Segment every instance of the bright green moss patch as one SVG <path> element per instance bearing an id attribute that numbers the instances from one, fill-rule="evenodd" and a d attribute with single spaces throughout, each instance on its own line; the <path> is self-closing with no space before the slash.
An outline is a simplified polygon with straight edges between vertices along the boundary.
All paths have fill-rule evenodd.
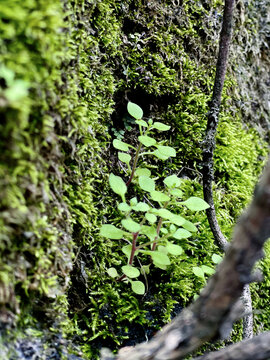
<path id="1" fill-rule="evenodd" d="M 234 219 L 240 215 L 244 206 L 248 206 L 253 190 L 264 165 L 267 154 L 267 145 L 260 137 L 257 132 L 251 129 L 245 129 L 239 120 L 235 115 L 233 120 L 224 114 L 221 114 L 217 138 L 217 148 L 215 154 L 215 170 L 218 181 L 218 185 L 225 193 L 223 207 L 228 208 Z"/>
<path id="2" fill-rule="evenodd" d="M 51 98 L 49 94 L 55 91 L 55 79 L 60 76 L 59 67 L 61 60 L 59 54 L 62 44 L 62 39 L 59 30 L 63 24 L 61 18 L 61 5 L 52 1 L 44 2 L 25 1 L 23 5 L 13 1 L 5 5 L 1 14 L 2 20 L 0 30 L 1 34 L 0 55 L 2 65 L 0 73 L 1 81 L 1 136 L 1 198 L 1 260 L 2 278 L 9 278 L 9 286 L 1 285 L 5 296 L 1 300 L 1 304 L 7 304 L 18 309 L 20 300 L 29 296 L 31 292 L 50 297 L 57 287 L 58 265 L 62 264 L 63 271 L 70 268 L 71 259 L 68 254 L 69 240 L 63 242 L 61 251 L 56 245 L 59 241 L 59 228 L 52 223 L 59 215 L 59 210 L 55 207 L 55 203 L 49 187 L 49 180 L 55 177 L 55 169 L 49 173 L 50 163 L 46 157 L 44 152 L 56 156 L 55 136 L 53 132 L 54 118 L 44 114 L 48 111 L 48 102 Z M 63 263 L 62 252 L 66 253 L 65 263 Z"/>
<path id="3" fill-rule="evenodd" d="M 21 326 L 28 326 L 36 322 L 41 326 L 49 326 L 59 333 L 72 333 L 74 327 L 67 317 L 67 291 L 69 284 L 69 274 L 78 250 L 73 253 L 74 245 L 78 239 L 78 246 L 84 242 L 85 235 L 89 236 L 96 222 L 98 212 L 93 201 L 104 172 L 101 146 L 105 144 L 107 138 L 105 122 L 112 111 L 112 96 L 114 89 L 114 81 L 110 71 L 97 60 L 96 67 L 89 63 L 89 52 L 85 49 L 94 49 L 99 54 L 99 43 L 87 27 L 78 31 L 78 19 L 72 15 L 75 10 L 71 4 L 48 1 L 27 1 L 22 4 L 15 2 L 6 2 L 2 13 L 0 58 L 3 65 L 0 72 L 1 86 L 0 99 L 1 125 L 1 226 L 0 301 L 7 311 L 21 312 L 16 318 Z M 95 6 L 83 6 L 76 9 L 78 16 L 82 11 L 89 12 L 89 19 Z M 117 34 L 110 29 L 110 44 L 114 44 Z M 103 10 L 108 14 L 109 5 Z"/>
<path id="4" fill-rule="evenodd" d="M 151 165 L 155 175 L 163 177 L 175 173 L 184 178 L 183 189 L 186 196 L 202 196 L 200 181 L 201 144 L 206 126 L 206 115 L 211 91 L 222 7 L 222 1 L 184 1 L 178 8 L 170 2 L 110 1 L 83 2 L 42 0 L 4 0 L 0 16 L 0 179 L 0 303 L 6 313 L 13 312 L 17 317 L 3 326 L 9 328 L 16 320 L 22 328 L 50 329 L 51 334 L 62 333 L 74 340 L 91 359 L 97 355 L 99 347 L 105 345 L 114 348 L 135 341 L 144 341 L 187 304 L 204 285 L 203 279 L 195 276 L 191 268 L 203 265 L 214 266 L 210 255 L 217 252 L 205 215 L 184 213 L 198 224 L 199 232 L 189 240 L 180 241 L 184 254 L 174 259 L 167 272 L 156 270 L 148 279 L 148 291 L 144 298 L 134 295 L 126 285 L 113 281 L 107 274 L 108 267 L 119 267 L 125 257 L 117 241 L 105 241 L 99 235 L 100 225 L 116 217 L 116 201 L 107 184 L 109 168 L 121 173 L 115 153 L 111 148 L 111 131 L 126 137 L 132 142 L 135 138 L 131 122 L 125 112 L 127 100 L 139 103 L 147 116 L 170 125 L 172 129 L 166 140 L 177 149 L 177 158 L 161 166 L 154 161 Z M 243 128 L 237 101 L 233 96 L 236 85 L 232 80 L 233 71 L 231 70 L 219 125 L 215 158 L 215 200 L 219 222 L 225 235 L 229 236 L 236 218 L 249 201 L 266 154 L 266 146 L 254 130 Z M 255 302 L 260 310 L 266 307 L 268 282 L 255 288 Z M 264 322 L 267 329 L 267 312 L 262 311 L 256 319 L 256 326 Z M 252 25 L 245 34 L 254 37 Z M 267 276 L 267 258 L 262 265 Z"/>
<path id="5" fill-rule="evenodd" d="M 269 331 L 270 328 L 269 311 L 270 279 L 269 281 L 270 277 L 269 271 L 270 267 L 270 244 L 269 240 L 265 245 L 264 252 L 265 257 L 260 263 L 258 267 L 262 271 L 264 278 L 263 282 L 259 284 L 252 284 L 253 302 L 254 310 L 255 330 L 257 334 L 263 331 Z"/>

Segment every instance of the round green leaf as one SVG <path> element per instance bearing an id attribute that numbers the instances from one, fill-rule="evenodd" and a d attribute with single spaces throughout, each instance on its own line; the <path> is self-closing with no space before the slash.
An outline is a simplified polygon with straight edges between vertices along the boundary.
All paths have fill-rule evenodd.
<path id="1" fill-rule="evenodd" d="M 196 197 L 190 197 L 190 198 L 183 202 L 180 202 L 183 204 L 189 209 L 193 211 L 201 211 L 206 209 L 210 207 L 209 206 L 203 199 Z"/>
<path id="2" fill-rule="evenodd" d="M 130 244 L 128 245 L 126 245 L 122 247 L 122 251 L 128 258 L 129 260 L 131 253 L 132 249 L 132 245 Z M 137 249 L 135 252 L 135 254 L 136 256 L 139 252 Z"/>
<path id="3" fill-rule="evenodd" d="M 156 156 L 158 158 L 162 160 L 166 160 L 170 157 L 163 154 L 157 149 L 155 149 L 152 154 Z"/>
<path id="4" fill-rule="evenodd" d="M 168 242 L 166 246 L 166 248 L 170 254 L 174 255 L 178 256 L 176 255 L 181 255 L 183 252 L 183 250 L 181 246 Z"/>
<path id="5" fill-rule="evenodd" d="M 141 233 L 147 236 L 151 241 L 155 239 L 157 235 L 156 227 L 152 226 L 148 226 L 144 225 L 143 227 L 142 225 Z"/>
<path id="6" fill-rule="evenodd" d="M 112 267 L 108 269 L 107 272 L 109 276 L 114 278 L 118 276 L 119 276 L 116 269 Z"/>
<path id="7" fill-rule="evenodd" d="M 169 201 L 170 199 L 171 198 L 167 195 L 161 192 L 157 191 L 151 191 L 150 193 L 151 197 L 154 201 L 163 202 Z"/>
<path id="8" fill-rule="evenodd" d="M 163 208 L 159 209 L 152 208 L 151 211 L 153 213 L 156 215 L 157 215 L 165 219 L 169 219 L 169 218 L 174 216 L 175 215 L 168 210 Z"/>
<path id="9" fill-rule="evenodd" d="M 156 144 L 156 140 L 153 138 L 146 135 L 142 135 L 138 137 L 138 139 L 144 146 L 148 147 L 152 146 Z"/>
<path id="10" fill-rule="evenodd" d="M 155 181 L 149 177 L 145 176 L 140 176 L 139 179 L 139 184 L 142 190 L 150 192 L 155 190 Z"/>
<path id="11" fill-rule="evenodd" d="M 141 272 L 142 275 L 147 274 L 151 273 L 150 272 L 150 264 L 148 265 L 142 265 Z"/>
<path id="12" fill-rule="evenodd" d="M 169 188 L 178 187 L 181 185 L 181 181 L 176 175 L 172 175 L 167 177 L 164 179 L 165 186 L 166 184 Z"/>
<path id="13" fill-rule="evenodd" d="M 212 256 L 212 260 L 215 264 L 219 264 L 222 260 L 223 259 L 220 255 L 216 254 L 213 254 Z"/>
<path id="14" fill-rule="evenodd" d="M 170 265 L 170 261 L 169 257 L 165 254 L 161 252 L 157 251 L 152 251 L 151 254 L 151 256 L 153 260 L 154 261 L 162 265 Z"/>
<path id="15" fill-rule="evenodd" d="M 215 272 L 216 271 L 212 268 L 208 266 L 204 265 L 201 266 L 201 267 L 204 272 L 205 273 L 209 275 L 213 275 Z"/>
<path id="16" fill-rule="evenodd" d="M 148 222 L 153 223 L 155 223 L 157 221 L 157 217 L 153 214 L 149 213 L 147 213 L 145 214 L 145 218 L 146 218 Z"/>
<path id="17" fill-rule="evenodd" d="M 100 231 L 100 235 L 110 239 L 120 239 L 123 237 L 124 233 L 125 232 L 120 229 L 116 228 L 114 225 L 108 224 L 104 224 L 103 226 L 102 224 Z"/>
<path id="18" fill-rule="evenodd" d="M 131 156 L 129 154 L 121 152 L 118 152 L 118 156 L 119 160 L 123 162 L 124 163 L 129 164 L 131 159 Z"/>
<path id="19" fill-rule="evenodd" d="M 150 177 L 151 175 L 151 171 L 149 169 L 143 168 L 137 168 L 135 174 L 138 176 L 143 176 Z"/>
<path id="20" fill-rule="evenodd" d="M 122 247 L 122 250 L 125 255 L 129 258 L 130 258 L 131 253 L 132 249 L 132 245 L 128 244 L 130 245 L 126 245 Z"/>
<path id="21" fill-rule="evenodd" d="M 166 270 L 167 268 L 167 266 L 159 263 L 155 261 L 153 261 L 153 264 L 157 267 L 163 270 Z"/>
<path id="22" fill-rule="evenodd" d="M 182 217 L 173 213 L 166 209 L 160 208 L 162 209 L 153 209 L 150 211 L 154 213 L 154 214 L 159 216 L 163 218 L 168 220 L 174 224 L 179 225 L 177 226 L 182 226 L 182 225 L 186 220 Z"/>
<path id="23" fill-rule="evenodd" d="M 143 120 L 136 120 L 135 123 L 143 127 L 148 127 L 148 124 Z"/>
<path id="24" fill-rule="evenodd" d="M 127 212 L 131 210 L 131 208 L 127 203 L 123 202 L 118 204 L 118 208 L 120 211 Z"/>
<path id="25" fill-rule="evenodd" d="M 170 220 L 173 224 L 180 226 L 182 226 L 185 222 L 186 221 L 182 216 L 178 215 L 174 215 Z"/>
<path id="26" fill-rule="evenodd" d="M 132 281 L 131 284 L 132 289 L 136 294 L 140 295 L 144 295 L 145 291 L 145 285 L 140 281 Z"/>
<path id="27" fill-rule="evenodd" d="M 168 234 L 168 230 L 166 228 L 162 227 L 161 226 L 160 233 L 164 234 Z"/>
<path id="28" fill-rule="evenodd" d="M 124 228 L 133 233 L 135 233 L 139 232 L 141 228 L 140 224 L 139 224 L 130 218 L 126 218 L 128 219 L 123 219 L 121 222 Z"/>
<path id="29" fill-rule="evenodd" d="M 181 228 L 177 230 L 172 236 L 177 239 L 184 239 L 189 237 L 193 235 L 187 230 Z"/>
<path id="30" fill-rule="evenodd" d="M 159 122 L 154 122 L 152 126 L 152 128 L 154 128 L 160 131 L 168 131 L 170 128 L 171 127 L 163 123 Z"/>
<path id="31" fill-rule="evenodd" d="M 174 157 L 176 156 L 176 152 L 175 149 L 169 146 L 166 146 L 158 145 L 156 146 L 158 151 L 163 155 L 169 157 Z"/>
<path id="32" fill-rule="evenodd" d="M 153 209 L 154 214 L 155 214 L 163 218 L 163 219 L 167 219 L 170 220 L 174 218 L 175 214 L 174 214 L 168 210 L 163 208 L 159 209 Z"/>
<path id="33" fill-rule="evenodd" d="M 122 266 L 121 268 L 124 274 L 130 278 L 135 278 L 139 276 L 140 275 L 140 271 L 136 268 L 131 266 L 132 265 L 124 265 L 126 266 Z"/>
<path id="34" fill-rule="evenodd" d="M 111 188 L 114 192 L 122 197 L 124 196 L 124 195 L 127 191 L 127 187 L 125 183 L 122 179 L 121 177 L 117 176 L 113 175 L 115 174 L 110 174 L 109 179 L 109 183 Z"/>
<path id="35" fill-rule="evenodd" d="M 167 255 L 168 251 L 167 247 L 163 246 L 164 245 L 159 245 L 157 248 L 158 252 L 159 252 L 163 253 Z"/>
<path id="36" fill-rule="evenodd" d="M 113 146 L 117 149 L 123 151 L 128 151 L 129 149 L 129 148 L 128 144 L 127 144 L 120 140 L 116 139 L 114 139 L 113 142 Z"/>
<path id="37" fill-rule="evenodd" d="M 128 102 L 127 109 L 130 115 L 136 119 L 138 120 L 142 118 L 143 116 L 143 109 L 142 111 L 141 107 L 134 103 L 130 102 Z"/>
<path id="38" fill-rule="evenodd" d="M 148 211 L 150 207 L 149 206 L 149 205 L 143 202 L 139 202 L 134 206 L 132 206 L 132 209 L 136 211 L 140 211 L 144 212 Z"/>
<path id="39" fill-rule="evenodd" d="M 130 199 L 130 204 L 131 206 L 135 206 L 138 202 L 138 201 L 136 197 L 134 197 Z"/>
<path id="40" fill-rule="evenodd" d="M 205 279 L 204 274 L 204 272 L 201 267 L 193 267 L 192 269 L 194 274 L 198 277 Z"/>
<path id="41" fill-rule="evenodd" d="M 183 196 L 183 192 L 179 189 L 172 189 L 170 192 L 171 195 L 175 197 L 178 197 L 179 198 Z"/>
<path id="42" fill-rule="evenodd" d="M 196 226 L 191 222 L 187 220 L 185 220 L 185 221 L 182 225 L 182 227 L 189 231 L 193 232 L 197 232 L 198 230 Z"/>

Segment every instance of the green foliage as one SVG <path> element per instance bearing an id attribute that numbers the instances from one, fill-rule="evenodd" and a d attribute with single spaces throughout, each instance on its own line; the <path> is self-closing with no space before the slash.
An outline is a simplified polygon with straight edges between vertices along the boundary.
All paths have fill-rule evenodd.
<path id="1" fill-rule="evenodd" d="M 269 304 L 269 300 L 270 278 L 270 241 L 268 240 L 265 245 L 264 250 L 264 259 L 259 262 L 258 268 L 262 271 L 264 278 L 263 282 L 259 283 L 255 283 L 251 285 L 251 289 L 253 296 L 252 301 L 253 299 L 253 307 L 255 310 L 254 315 L 255 329 L 256 333 L 264 331 L 270 331 Z"/>
<path id="2" fill-rule="evenodd" d="M 242 125 L 239 118 L 235 118 L 233 123 L 228 121 L 228 116 L 222 113 L 220 117 L 220 121 L 218 129 L 217 140 L 217 149 L 215 153 L 215 169 L 216 175 L 219 179 L 218 184 L 220 201 L 223 201 L 223 207 L 228 209 L 233 218 L 237 218 L 241 213 L 242 209 L 249 203 L 253 190 L 264 165 L 265 160 L 267 156 L 268 150 L 266 145 L 261 139 L 256 131 L 243 129 Z M 226 194 L 222 200 L 222 194 Z M 241 138 L 241 144 L 238 142 Z"/>
<path id="3" fill-rule="evenodd" d="M 0 171 L 0 202 L 1 206 L 0 219 L 0 301 L 2 310 L 15 312 L 14 321 L 23 327 L 35 326 L 37 322 L 39 327 L 55 328 L 60 333 L 72 335 L 76 327 L 67 315 L 69 306 L 67 290 L 70 280 L 70 275 L 78 250 L 77 246 L 89 241 L 89 233 L 93 237 L 101 211 L 93 200 L 102 182 L 104 162 L 102 155 L 108 137 L 105 124 L 113 110 L 114 79 L 106 65 L 89 63 L 89 48 L 93 56 L 101 45 L 114 51 L 118 43 L 119 27 L 113 17 L 111 4 L 76 4 L 70 1 L 64 3 L 59 1 L 29 0 L 23 2 L 3 0 L 1 4 L 0 21 L 0 148 L 1 152 Z M 100 15 L 99 30 L 104 29 L 97 40 L 88 24 L 81 25 L 81 13 L 91 19 L 95 8 Z"/>
<path id="4" fill-rule="evenodd" d="M 71 239 L 66 235 L 69 230 L 69 221 L 60 229 L 56 224 L 63 215 L 61 208 L 62 200 L 56 200 L 50 186 L 59 186 L 62 180 L 62 175 L 59 171 L 60 163 L 51 168 L 53 158 L 57 158 L 58 151 L 54 129 L 55 117 L 48 114 L 49 103 L 57 93 L 57 82 L 61 77 L 60 69 L 62 58 L 60 54 L 63 44 L 63 38 L 59 30 L 63 26 L 62 15 L 62 6 L 52 1 L 32 1 L 28 0 L 21 4 L 15 1 L 2 2 L 0 18 L 0 64 L 0 78 L 1 82 L 0 91 L 0 147 L 1 153 L 0 176 L 2 180 L 0 186 L 0 196 L 1 210 L 0 221 L 1 231 L 0 268 L 9 279 L 9 286 L 0 282 L 0 294 L 6 293 L 0 300 L 4 307 L 20 310 L 19 298 L 22 304 L 26 304 L 34 293 L 38 298 L 45 297 L 50 301 L 55 297 L 55 293 L 62 291 L 60 266 L 64 274 L 70 272 L 72 255 L 68 251 L 72 243 Z M 61 242 L 61 247 L 56 245 Z"/>
<path id="5" fill-rule="evenodd" d="M 135 172 L 136 182 L 141 177 L 165 179 L 168 173 L 194 179 L 181 181 L 181 190 L 177 186 L 169 191 L 180 201 L 184 195 L 202 197 L 201 188 L 196 180 L 200 180 L 200 148 L 205 128 L 210 90 L 212 85 L 217 43 L 216 39 L 223 2 L 215 0 L 209 2 L 185 1 L 176 9 L 172 2 L 111 1 L 107 0 L 91 2 L 28 0 L 23 1 L 3 0 L 1 4 L 0 25 L 0 61 L 1 65 L 0 120 L 0 201 L 1 205 L 0 226 L 0 286 L 1 308 L 15 311 L 20 308 L 17 318 L 20 325 L 28 327 L 37 321 L 39 328 L 46 322 L 70 336 L 74 333 L 85 354 L 91 359 L 97 356 L 97 348 L 101 345 L 114 348 L 134 338 L 130 329 L 156 329 L 171 319 L 175 304 L 187 304 L 205 283 L 193 274 L 192 267 L 213 266 L 212 253 L 218 253 L 204 215 L 200 212 L 191 213 L 184 205 L 171 224 L 184 228 L 179 232 L 175 231 L 172 244 L 184 249 L 180 255 L 170 256 L 169 272 L 152 267 L 143 301 L 123 282 L 112 281 L 107 272 L 111 268 L 121 269 L 131 255 L 131 245 L 124 245 L 119 254 L 119 239 L 105 241 L 99 234 L 100 223 L 114 219 L 119 224 L 124 216 L 119 213 L 107 184 L 107 170 L 105 162 L 110 163 L 108 127 L 120 140 L 124 138 L 129 144 L 121 150 L 120 159 L 128 167 L 132 163 L 127 154 L 133 152 L 134 120 L 124 116 L 121 125 L 114 120 L 121 112 L 121 100 L 128 94 L 134 94 L 133 100 L 144 106 L 146 115 L 153 117 L 153 129 L 170 132 L 160 133 L 154 137 L 157 142 L 169 139 L 178 153 L 164 162 L 158 160 L 168 156 L 167 149 L 150 147 L 144 150 L 153 151 L 148 170 L 142 164 Z M 254 97 L 254 87 L 241 84 L 240 89 L 244 95 L 238 98 L 238 89 L 230 73 L 225 91 L 216 154 L 216 174 L 215 201 L 222 230 L 228 237 L 237 215 L 249 200 L 253 186 L 262 166 L 265 148 L 256 132 L 248 130 L 249 124 L 243 128 L 240 119 L 252 97 L 256 110 L 261 98 L 261 91 Z M 252 15 L 236 28 L 239 47 L 233 52 L 237 62 L 232 68 L 237 68 L 239 56 L 244 54 L 242 44 L 248 44 L 245 51 L 254 53 L 256 58 L 248 56 L 256 70 L 268 74 L 264 67 L 258 66 L 258 51 L 261 45 L 255 33 L 262 34 L 257 28 L 256 17 Z M 135 220 L 144 215 L 150 228 L 156 224 L 160 215 L 143 209 L 147 205 L 139 195 L 138 200 L 118 206 L 121 213 L 132 211 Z M 255 301 L 259 309 L 264 309 L 269 289 L 262 284 L 256 288 Z M 258 125 L 263 117 L 268 118 L 261 106 L 259 110 L 253 111 L 250 116 Z M 258 328 L 270 315 L 260 312 L 256 319 Z M 248 71 L 252 85 L 260 77 L 242 66 L 241 71 Z M 149 185 L 149 193 L 163 189 L 161 182 L 156 180 L 154 189 Z M 163 221 L 172 220 L 171 214 L 163 211 Z M 245 14 L 256 11 L 256 6 L 249 5 Z M 136 123 L 145 130 L 147 123 L 139 119 Z M 143 265 L 140 272 L 148 274 L 148 266 Z M 180 252 L 179 248 L 169 247 L 171 251 Z M 268 278 L 267 267 L 267 261 L 263 270 Z M 145 263 L 149 255 L 141 254 Z M 176 209 L 163 209 L 174 213 Z M 159 123 L 163 118 L 167 125 Z M 138 185 L 140 195 L 144 192 Z M 188 221 L 190 215 L 194 224 Z"/>
<path id="6" fill-rule="evenodd" d="M 199 211 L 207 209 L 209 206 L 203 199 L 193 196 L 182 202 L 178 201 L 179 197 L 183 197 L 180 189 L 181 181 L 175 174 L 168 176 L 164 179 L 165 189 L 162 191 L 155 190 L 157 186 L 156 180 L 150 177 L 151 173 L 144 158 L 147 155 L 155 155 L 159 158 L 154 151 L 150 151 L 144 152 L 142 145 L 148 148 L 154 147 L 158 150 L 162 149 L 163 158 L 166 160 L 170 157 L 175 155 L 175 150 L 171 147 L 162 145 L 152 137 L 153 128 L 162 131 L 166 131 L 171 127 L 159 122 L 158 124 L 141 120 L 143 113 L 142 109 L 138 105 L 129 102 L 127 107 L 128 111 L 138 122 L 140 135 L 138 137 L 139 144 L 135 154 L 132 169 L 128 166 L 127 171 L 130 179 L 125 183 L 121 177 L 110 174 L 109 179 L 110 186 L 114 193 L 121 196 L 122 202 L 118 204 L 118 208 L 124 217 L 120 222 L 124 230 L 118 228 L 111 224 L 103 224 L 100 230 L 100 235 L 110 239 L 122 239 L 128 242 L 132 242 L 128 249 L 123 250 L 128 257 L 128 264 L 121 267 L 123 274 L 118 280 L 128 280 L 131 284 L 131 288 L 136 294 L 143 295 L 145 291 L 145 285 L 140 281 L 132 281 L 131 279 L 136 278 L 140 276 L 140 271 L 133 265 L 135 258 L 140 256 L 139 264 L 141 264 L 141 255 L 146 255 L 150 256 L 152 264 L 161 269 L 166 270 L 171 263 L 170 255 L 177 256 L 182 255 L 183 249 L 181 246 L 172 242 L 171 238 L 179 240 L 188 238 L 192 236 L 190 232 L 184 228 L 177 228 L 175 225 L 184 227 L 186 220 L 178 214 L 172 212 L 166 208 L 178 209 L 182 204 L 192 211 Z M 128 204 L 125 198 L 127 191 L 127 186 L 133 181 L 142 190 L 146 192 L 143 197 L 147 202 L 138 202 L 136 197 L 133 197 Z M 204 273 L 209 274 L 209 266 L 204 268 L 193 267 L 193 271 L 196 276 L 201 277 L 205 280 Z M 123 151 L 129 151 L 130 147 L 123 142 L 116 139 L 112 142 L 116 149 Z M 144 171 L 139 172 L 139 177 L 137 171 L 142 169 L 138 168 L 138 160 L 141 156 L 143 160 Z M 116 269 L 109 267 L 108 274 L 115 278 L 117 273 Z M 197 228 L 188 221 L 188 227 L 197 232 Z M 151 204 L 149 198 L 158 203 L 159 208 Z M 143 264 L 147 267 L 149 275 L 149 268 L 151 264 Z M 138 192 L 137 196 L 141 196 L 140 192 Z M 151 225 L 145 225 L 146 221 Z M 138 176 L 134 178 L 134 173 Z"/>

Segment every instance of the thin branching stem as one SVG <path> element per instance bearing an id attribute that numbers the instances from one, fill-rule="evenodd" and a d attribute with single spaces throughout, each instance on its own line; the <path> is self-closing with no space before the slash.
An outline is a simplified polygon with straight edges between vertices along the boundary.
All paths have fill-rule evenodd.
<path id="1" fill-rule="evenodd" d="M 219 43 L 219 50 L 216 68 L 215 80 L 210 107 L 208 114 L 207 128 L 203 146 L 203 186 L 204 198 L 210 207 L 206 210 L 208 221 L 216 243 L 224 251 L 228 248 L 228 243 L 220 228 L 217 220 L 215 207 L 213 197 L 212 183 L 214 179 L 214 152 L 216 144 L 216 140 L 215 140 L 219 119 L 222 92 L 228 63 L 229 51 L 231 41 L 233 20 L 234 0 L 225 0 L 222 28 Z M 248 338 L 253 336 L 253 326 L 252 305 L 249 287 L 247 284 L 243 293 L 243 298 L 246 310 L 249 314 L 244 318 L 243 329 L 244 338 Z"/>
<path id="2" fill-rule="evenodd" d="M 138 160 L 140 151 L 142 146 L 141 142 L 138 146 L 135 156 L 133 165 L 132 170 L 130 177 L 126 183 L 126 186 L 129 186 L 134 176 Z"/>

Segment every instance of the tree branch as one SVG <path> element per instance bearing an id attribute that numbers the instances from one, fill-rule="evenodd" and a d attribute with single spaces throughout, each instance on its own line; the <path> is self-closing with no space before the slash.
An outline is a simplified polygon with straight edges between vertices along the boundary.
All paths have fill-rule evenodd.
<path id="1" fill-rule="evenodd" d="M 230 332 L 232 324 L 239 316 L 240 297 L 245 285 L 253 279 L 251 272 L 255 262 L 263 256 L 263 244 L 270 236 L 270 161 L 257 188 L 252 202 L 247 211 L 243 214 L 235 228 L 233 239 L 223 261 L 219 266 L 216 273 L 210 279 L 196 302 L 187 308 L 177 317 L 153 338 L 150 342 L 137 345 L 127 353 L 117 355 L 116 360 L 165 360 L 181 359 L 210 339 L 225 338 Z M 102 360 L 114 359 L 114 356 L 103 351 Z M 268 347 L 270 350 L 270 343 L 268 342 Z"/>
<path id="2" fill-rule="evenodd" d="M 214 164 L 213 157 L 216 143 L 215 140 L 219 118 L 221 99 L 228 60 L 232 31 L 234 0 L 225 0 L 225 4 L 223 18 L 221 34 L 220 33 L 218 60 L 217 61 L 215 79 L 210 107 L 208 114 L 208 120 L 206 134 L 203 144 L 203 184 L 204 198 L 210 207 L 206 211 L 210 227 L 214 237 L 215 241 L 224 252 L 228 246 L 228 243 L 221 230 L 217 221 L 215 207 L 213 197 L 212 184 L 214 177 Z M 246 315 L 243 321 L 243 338 L 249 338 L 253 336 L 253 321 L 251 296 L 249 288 L 249 284 L 244 289 L 242 297 L 245 308 Z"/>
<path id="3" fill-rule="evenodd" d="M 239 343 L 231 345 L 225 348 L 193 359 L 194 360 L 240 360 L 238 359 L 245 360 L 266 360 L 270 358 L 270 330 L 257 336 L 251 339 L 243 341 Z"/>
<path id="4" fill-rule="evenodd" d="M 216 68 L 215 79 L 210 107 L 208 114 L 208 120 L 206 134 L 203 143 L 203 185 L 204 197 L 210 208 L 206 210 L 207 215 L 210 227 L 214 236 L 214 239 L 221 249 L 225 251 L 228 244 L 226 239 L 222 233 L 217 221 L 212 190 L 212 182 L 214 178 L 213 170 L 214 166 L 213 161 L 213 156 L 216 143 L 215 138 L 218 124 L 220 108 L 221 98 L 224 82 L 228 60 L 229 49 L 230 45 L 232 30 L 234 0 L 225 0 L 225 4 L 223 18 L 221 34 L 220 34 L 218 58 Z"/>
<path id="5" fill-rule="evenodd" d="M 253 315 L 252 302 L 249 284 L 248 284 L 244 286 L 244 289 L 242 295 L 242 299 L 244 307 L 244 312 L 245 314 L 243 318 L 243 339 L 249 339 L 253 337 Z"/>

